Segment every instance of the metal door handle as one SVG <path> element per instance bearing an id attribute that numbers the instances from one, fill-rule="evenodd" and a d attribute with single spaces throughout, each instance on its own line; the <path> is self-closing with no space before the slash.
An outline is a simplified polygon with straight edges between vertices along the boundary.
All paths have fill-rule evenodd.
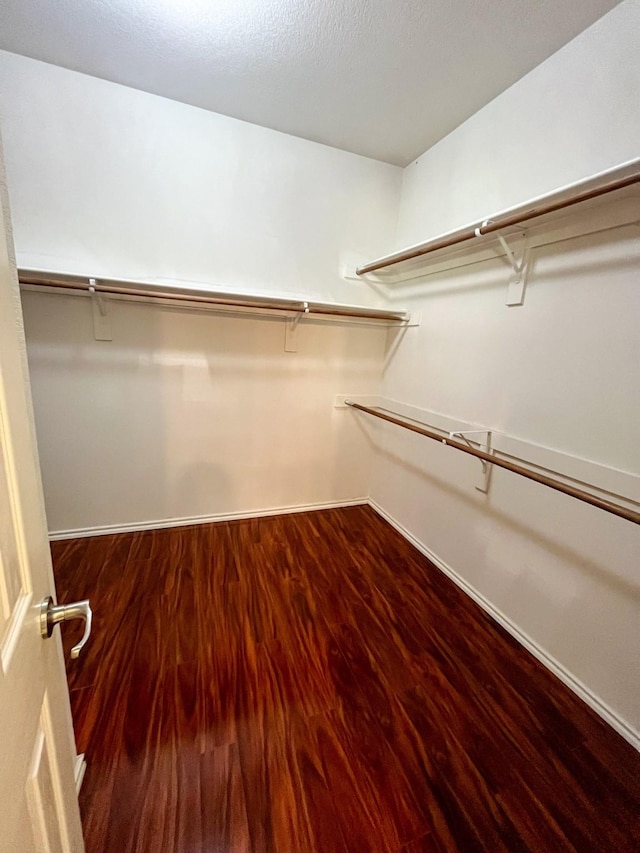
<path id="1" fill-rule="evenodd" d="M 49 596 L 42 601 L 40 608 L 40 621 L 41 635 L 45 639 L 50 637 L 56 624 L 76 619 L 83 619 L 85 623 L 85 629 L 82 639 L 71 650 L 70 657 L 76 659 L 87 642 L 91 632 L 92 616 L 89 600 L 84 600 L 65 605 L 53 605 L 53 597 Z"/>

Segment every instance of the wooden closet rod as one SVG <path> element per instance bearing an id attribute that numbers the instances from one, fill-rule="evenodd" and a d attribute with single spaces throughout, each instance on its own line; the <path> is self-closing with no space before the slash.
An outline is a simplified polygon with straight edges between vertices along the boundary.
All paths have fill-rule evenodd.
<path id="1" fill-rule="evenodd" d="M 302 315 L 320 315 L 362 319 L 396 321 L 405 321 L 408 315 L 403 311 L 353 307 L 279 298 L 244 297 L 240 294 L 203 295 L 202 293 L 155 290 L 110 283 L 106 284 L 98 280 L 90 280 L 83 277 L 51 274 L 38 271 L 18 270 L 19 283 L 55 289 L 82 291 L 89 293 L 147 298 L 179 302 L 188 302 L 208 304 L 231 308 L 247 308 L 268 311 L 294 311 Z"/>
<path id="2" fill-rule="evenodd" d="M 503 215 L 498 214 L 497 220 L 485 219 L 476 226 L 469 226 L 373 261 L 356 269 L 356 275 L 360 276 L 429 254 L 438 250 L 449 247 L 498 231 L 507 227 L 520 224 L 528 220 L 566 208 L 597 197 L 640 183 L 640 170 L 631 174 L 580 190 L 571 196 L 558 197 L 558 192 L 541 197 L 537 202 L 530 203 Z M 575 189 L 586 183 L 593 184 L 593 178 L 574 185 Z M 638 167 L 638 160 L 631 164 L 627 164 L 627 169 L 631 165 Z"/>
<path id="3" fill-rule="evenodd" d="M 434 440 L 502 468 L 551 488 L 636 524 L 640 524 L 640 513 L 614 503 L 602 499 L 588 492 L 576 488 L 525 467 L 500 459 L 493 455 L 432 431 L 422 426 L 410 423 L 395 416 L 351 401 L 345 400 L 346 405 L 358 410 Z"/>

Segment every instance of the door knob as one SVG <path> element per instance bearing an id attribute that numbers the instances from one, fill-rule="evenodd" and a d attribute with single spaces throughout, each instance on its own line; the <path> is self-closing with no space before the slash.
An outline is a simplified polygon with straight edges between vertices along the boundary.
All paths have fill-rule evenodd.
<path id="1" fill-rule="evenodd" d="M 76 659 L 88 640 L 91 632 L 92 616 L 89 600 L 84 600 L 65 605 L 54 605 L 52 597 L 48 596 L 42 602 L 40 606 L 40 622 L 41 634 L 44 639 L 50 637 L 56 624 L 77 619 L 83 619 L 85 623 L 85 629 L 82 639 L 71 650 L 71 658 Z"/>

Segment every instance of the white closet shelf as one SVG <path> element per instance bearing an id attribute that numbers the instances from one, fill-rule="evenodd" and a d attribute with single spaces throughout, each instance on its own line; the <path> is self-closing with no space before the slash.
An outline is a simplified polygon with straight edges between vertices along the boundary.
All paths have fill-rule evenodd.
<path id="1" fill-rule="evenodd" d="M 390 310 L 370 307 L 275 296 L 220 291 L 207 288 L 133 280 L 116 279 L 20 268 L 18 274 L 20 285 L 36 288 L 96 297 L 100 296 L 135 300 L 143 299 L 161 302 L 181 303 L 224 311 L 278 312 L 297 319 L 313 315 L 338 318 L 398 323 L 408 323 L 409 313 L 401 309 Z"/>
<path id="2" fill-rule="evenodd" d="M 640 180 L 640 158 L 628 162 L 524 203 L 494 214 L 476 222 L 363 264 L 355 270 L 355 277 L 372 276 L 371 280 L 383 283 L 391 283 L 429 273 L 431 267 L 440 266 L 449 256 L 474 254 L 489 257 L 506 254 L 517 273 L 517 262 L 509 245 L 509 238 L 521 241 L 527 236 L 524 232 L 525 227 L 532 232 L 526 244 L 528 248 L 568 237 L 566 229 L 558 228 L 558 221 L 567 215 L 567 209 L 580 205 L 583 210 L 595 209 L 597 200 L 615 193 L 617 198 L 624 199 L 625 194 L 631 198 L 629 209 L 618 216 L 614 226 L 639 221 L 640 213 L 637 203 Z M 607 220 L 586 227 L 582 233 L 590 233 L 607 228 Z M 551 223 L 557 234 L 550 239 L 540 235 Z M 449 264 L 454 267 L 470 262 L 464 260 Z"/>

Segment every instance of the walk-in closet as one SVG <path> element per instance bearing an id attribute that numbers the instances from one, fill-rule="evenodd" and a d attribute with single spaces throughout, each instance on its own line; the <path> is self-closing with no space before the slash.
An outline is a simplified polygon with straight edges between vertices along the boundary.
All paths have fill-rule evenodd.
<path id="1" fill-rule="evenodd" d="M 147 853 L 416 853 L 420 851 L 638 851 L 640 834 L 640 1 L 590 0 L 572 11 L 550 3 L 430 4 L 300 5 L 291 0 L 230 4 L 31 0 L 0 13 L 0 117 L 4 235 L 0 249 L 0 850 Z"/>

